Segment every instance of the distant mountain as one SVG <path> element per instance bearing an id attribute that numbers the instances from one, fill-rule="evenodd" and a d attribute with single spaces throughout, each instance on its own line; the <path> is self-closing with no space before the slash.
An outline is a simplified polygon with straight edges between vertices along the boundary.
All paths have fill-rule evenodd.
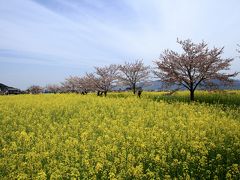
<path id="1" fill-rule="evenodd" d="M 164 83 L 159 80 L 155 80 L 157 81 L 151 81 L 146 84 L 147 85 L 142 84 L 138 85 L 143 88 L 143 90 L 149 91 L 164 90 L 172 90 L 177 88 L 177 86 L 173 86 L 169 87 L 164 86 Z M 240 89 L 240 80 L 235 80 L 232 86 L 229 86 L 219 85 L 219 89 L 225 90 L 229 90 Z M 215 82 L 218 84 L 220 84 L 220 82 Z"/>
<path id="2" fill-rule="evenodd" d="M 13 87 L 10 87 L 4 84 L 0 83 L 0 93 L 9 94 L 18 94 L 22 91 L 21 90 Z"/>
<path id="3" fill-rule="evenodd" d="M 0 83 L 0 91 L 3 91 L 8 89 L 9 87 L 7 85 Z"/>
<path id="4" fill-rule="evenodd" d="M 240 89 L 240 80 L 235 80 L 234 85 L 235 88 L 236 86 L 236 89 Z"/>
<path id="5" fill-rule="evenodd" d="M 177 86 L 175 85 L 168 87 L 165 86 L 167 85 L 163 84 L 165 83 L 159 80 L 155 80 L 157 81 L 152 81 L 142 84 L 137 85 L 141 87 L 142 87 L 143 90 L 150 91 L 159 91 L 168 90 L 172 90 L 177 88 Z"/>

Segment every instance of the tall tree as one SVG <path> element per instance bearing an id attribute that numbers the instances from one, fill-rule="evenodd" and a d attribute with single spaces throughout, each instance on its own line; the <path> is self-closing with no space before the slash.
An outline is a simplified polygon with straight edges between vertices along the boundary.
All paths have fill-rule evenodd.
<path id="1" fill-rule="evenodd" d="M 194 99 L 194 93 L 197 87 L 201 85 L 208 86 L 216 86 L 220 83 L 216 82 L 218 81 L 225 84 L 233 83 L 231 77 L 237 76 L 237 72 L 230 74 L 225 71 L 229 70 L 230 64 L 234 59 L 229 58 L 225 59 L 221 57 L 224 48 L 217 48 L 209 49 L 204 41 L 198 44 L 192 43 L 192 41 L 188 39 L 183 41 L 179 40 L 176 41 L 181 45 L 184 53 L 178 53 L 174 51 L 170 50 L 165 50 L 157 61 L 154 61 L 157 69 L 153 73 L 163 81 L 171 85 L 174 84 L 187 88 L 190 92 L 190 100 L 193 101 Z"/>
<path id="2" fill-rule="evenodd" d="M 72 92 L 85 94 L 86 93 L 88 88 L 87 89 L 86 77 L 70 76 L 70 77 L 65 79 L 65 80 L 62 84 L 62 88 L 61 88 L 63 92 Z"/>
<path id="3" fill-rule="evenodd" d="M 130 87 L 135 95 L 137 87 L 137 83 L 140 83 L 146 81 L 150 73 L 150 68 L 149 66 L 145 66 L 142 60 L 136 60 L 136 61 L 132 63 L 127 62 L 126 61 L 124 65 L 119 65 L 119 69 L 118 67 L 120 74 L 119 72 L 118 78 L 119 82 Z"/>
<path id="4" fill-rule="evenodd" d="M 61 89 L 59 85 L 55 84 L 48 84 L 45 89 L 50 93 L 55 93 L 53 94 L 58 93 L 59 93 Z"/>
<path id="5" fill-rule="evenodd" d="M 63 92 L 77 92 L 78 88 L 79 88 L 78 85 L 78 77 L 76 76 L 71 76 L 67 78 L 66 78 L 64 82 L 60 83 L 62 84 L 61 90 L 62 89 Z"/>
<path id="6" fill-rule="evenodd" d="M 78 83 L 81 88 L 81 93 L 83 94 L 87 94 L 88 92 L 93 90 L 93 88 L 91 84 L 92 83 L 89 83 L 90 80 L 89 79 L 86 75 L 82 77 L 79 77 L 78 79 Z"/>
<path id="7" fill-rule="evenodd" d="M 116 80 L 117 70 L 117 66 L 115 65 L 108 65 L 110 66 L 100 67 L 95 67 L 95 71 L 94 73 L 90 73 L 86 75 L 88 79 L 88 82 L 92 85 L 90 85 L 92 89 L 96 90 L 98 93 L 101 92 L 106 96 L 108 91 L 112 89 Z"/>
<path id="8" fill-rule="evenodd" d="M 25 91 L 31 94 L 38 94 L 43 92 L 43 88 L 37 85 L 33 85 L 31 86 Z"/>

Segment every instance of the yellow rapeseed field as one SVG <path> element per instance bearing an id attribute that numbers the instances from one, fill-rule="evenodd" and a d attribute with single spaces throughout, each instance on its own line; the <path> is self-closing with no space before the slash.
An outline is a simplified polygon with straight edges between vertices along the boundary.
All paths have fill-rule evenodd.
<path id="1" fill-rule="evenodd" d="M 106 97 L 98 97 L 94 94 L 83 95 L 71 94 L 50 94 L 34 95 L 0 96 L 0 179 L 175 179 L 240 179 L 240 113 L 239 106 L 229 106 L 210 103 L 192 103 L 176 101 L 173 102 L 162 100 L 160 95 L 156 93 L 145 93 L 141 99 L 127 93 L 118 94 L 114 93 Z"/>

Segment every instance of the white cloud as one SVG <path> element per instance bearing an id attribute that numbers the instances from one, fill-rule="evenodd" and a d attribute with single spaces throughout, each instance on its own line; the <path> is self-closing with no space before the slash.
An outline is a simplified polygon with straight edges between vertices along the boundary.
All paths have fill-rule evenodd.
<path id="1" fill-rule="evenodd" d="M 236 57 L 236 44 L 240 42 L 239 36 L 240 28 L 240 16 L 238 9 L 240 2 L 236 0 L 222 1 L 224 0 L 204 0 L 200 1 L 196 0 L 148 0 L 117 0 L 111 1 L 97 0 L 89 1 L 85 0 L 81 1 L 73 0 L 66 1 L 62 0 L 53 0 L 45 1 L 37 0 L 33 1 L 27 0 L 23 1 L 15 0 L 9 1 L 0 1 L 0 49 L 6 49 L 12 51 L 13 55 L 10 52 L 7 57 L 0 53 L 0 63 L 7 62 L 31 64 L 41 63 L 53 66 L 83 66 L 90 70 L 92 66 L 123 62 L 126 60 L 133 60 L 137 58 L 143 58 L 147 64 L 151 64 L 165 48 L 176 49 L 180 49 L 176 43 L 176 38 L 190 38 L 197 42 L 203 39 L 212 45 L 221 46 L 226 46 L 225 52 L 226 56 Z M 235 61 L 233 69 L 239 70 L 240 66 L 239 61 Z"/>

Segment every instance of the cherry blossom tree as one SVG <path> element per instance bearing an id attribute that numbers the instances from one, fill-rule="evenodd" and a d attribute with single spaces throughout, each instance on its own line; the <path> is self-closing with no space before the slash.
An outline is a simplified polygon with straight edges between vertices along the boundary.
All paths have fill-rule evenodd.
<path id="1" fill-rule="evenodd" d="M 150 68 L 149 66 L 145 66 L 142 60 L 136 60 L 136 61 L 131 63 L 127 62 L 124 63 L 126 64 L 121 65 L 120 64 L 118 68 L 119 70 L 118 79 L 121 84 L 129 86 L 132 90 L 135 95 L 137 88 L 137 83 L 140 83 L 145 81 L 148 79 L 150 72 Z"/>
<path id="2" fill-rule="evenodd" d="M 220 82 L 224 84 L 230 84 L 234 81 L 231 78 L 237 75 L 237 72 L 233 73 L 227 73 L 227 70 L 229 70 L 230 64 L 234 59 L 228 58 L 225 59 L 220 56 L 223 54 L 223 47 L 219 48 L 215 47 L 211 49 L 208 48 L 208 44 L 203 41 L 203 42 L 196 44 L 189 39 L 184 41 L 178 40 L 177 41 L 181 46 L 183 50 L 183 53 L 179 53 L 168 49 L 163 52 L 160 56 L 159 60 L 155 61 L 154 62 L 156 66 L 154 74 L 161 79 L 161 81 L 168 83 L 170 85 L 176 84 L 184 87 L 190 91 L 190 100 L 193 101 L 194 99 L 194 93 L 197 87 L 201 85 L 206 86 L 213 86 L 213 85 L 217 87 L 219 83 L 215 82 Z"/>
<path id="3" fill-rule="evenodd" d="M 93 73 L 87 73 L 86 77 L 87 77 L 89 85 L 91 88 L 98 92 L 98 96 L 99 95 L 103 93 L 104 93 L 105 97 L 107 94 L 107 92 L 113 88 L 116 82 L 117 76 L 117 69 L 118 69 L 116 65 L 108 65 L 110 66 L 100 67 L 95 67 L 95 72 Z"/>

